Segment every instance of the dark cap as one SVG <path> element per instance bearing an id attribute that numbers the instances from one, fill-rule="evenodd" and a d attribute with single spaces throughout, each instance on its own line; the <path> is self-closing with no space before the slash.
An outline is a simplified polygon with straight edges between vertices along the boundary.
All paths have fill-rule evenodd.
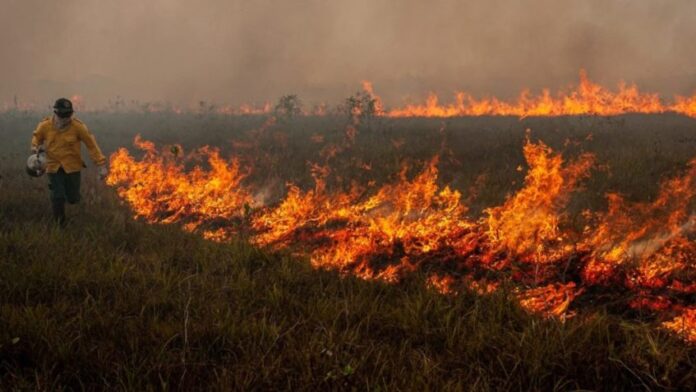
<path id="1" fill-rule="evenodd" d="M 53 108 L 55 114 L 62 118 L 69 117 L 73 114 L 73 107 L 72 103 L 69 99 L 65 98 L 60 98 L 55 101 Z"/>

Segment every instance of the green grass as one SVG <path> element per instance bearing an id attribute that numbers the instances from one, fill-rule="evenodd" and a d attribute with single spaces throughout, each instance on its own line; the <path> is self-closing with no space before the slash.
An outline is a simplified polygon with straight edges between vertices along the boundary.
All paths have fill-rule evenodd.
<path id="1" fill-rule="evenodd" d="M 154 226 L 131 220 L 129 210 L 118 202 L 112 190 L 95 182 L 93 168 L 85 173 L 82 205 L 69 209 L 70 225 L 64 232 L 50 224 L 45 179 L 31 180 L 21 171 L 28 137 L 35 117 L 15 114 L 0 115 L 0 282 L 0 390 L 26 389 L 223 390 L 237 389 L 510 390 L 628 390 L 659 389 L 692 390 L 696 387 L 696 349 L 647 321 L 622 318 L 599 309 L 564 322 L 540 319 L 521 310 L 504 290 L 486 298 L 467 293 L 452 297 L 438 294 L 424 285 L 425 277 L 416 275 L 396 287 L 311 269 L 307 260 L 281 253 L 268 253 L 240 242 L 219 245 L 182 232 L 175 226 Z M 585 147 L 610 160 L 613 172 L 588 183 L 586 196 L 576 201 L 579 207 L 602 207 L 601 191 L 617 188 L 635 198 L 650 198 L 659 177 L 679 168 L 688 158 L 692 122 L 680 119 L 629 119 L 642 126 L 630 140 L 624 124 L 589 123 L 596 138 Z M 481 209 L 514 190 L 525 127 L 532 125 L 547 143 L 559 148 L 566 137 L 582 138 L 587 132 L 582 120 L 502 120 L 464 119 L 450 122 L 449 144 L 462 163 L 458 172 L 450 166 L 442 180 L 465 190 L 483 170 L 491 177 L 477 202 Z M 183 141 L 186 147 L 204 144 L 225 145 L 232 138 L 242 138 L 261 121 L 252 119 L 190 118 L 182 122 L 160 123 L 157 118 L 104 115 L 88 120 L 107 152 L 128 144 L 135 130 L 161 142 Z M 360 137 L 348 156 L 372 157 L 382 177 L 405 158 L 426 159 L 440 148 L 439 138 L 421 138 L 440 123 L 416 120 L 383 124 L 378 130 Z M 261 173 L 306 182 L 305 164 L 315 154 L 302 138 L 325 128 L 328 137 L 340 138 L 341 125 L 323 119 L 305 120 L 287 132 L 294 132 L 283 149 L 266 143 L 260 146 L 262 169 L 282 168 L 281 173 Z M 403 152 L 384 147 L 390 138 L 409 138 Z M 662 133 L 651 132 L 649 124 L 667 129 Z M 655 140 L 663 140 L 657 151 L 649 149 Z M 555 128 L 568 125 L 575 127 L 563 133 Z"/>

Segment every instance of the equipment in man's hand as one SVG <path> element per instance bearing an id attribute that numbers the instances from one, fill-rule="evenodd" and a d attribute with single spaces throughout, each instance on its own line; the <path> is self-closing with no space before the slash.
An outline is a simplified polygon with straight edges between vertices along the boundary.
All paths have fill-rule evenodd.
<path id="1" fill-rule="evenodd" d="M 33 177 L 39 177 L 46 173 L 46 163 L 47 161 L 45 152 L 41 150 L 37 150 L 37 152 L 29 156 L 27 160 L 26 170 L 29 175 Z"/>
<path id="2" fill-rule="evenodd" d="M 98 168 L 98 179 L 101 181 L 105 180 L 108 174 L 108 170 L 106 166 L 107 165 L 103 165 Z"/>

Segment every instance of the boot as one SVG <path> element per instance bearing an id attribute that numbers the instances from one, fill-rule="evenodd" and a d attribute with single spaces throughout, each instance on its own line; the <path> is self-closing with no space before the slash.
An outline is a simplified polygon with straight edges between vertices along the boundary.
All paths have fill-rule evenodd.
<path id="1" fill-rule="evenodd" d="M 66 225 L 65 204 L 65 200 L 61 199 L 57 200 L 52 200 L 52 204 L 53 216 L 56 223 L 61 227 L 65 227 Z"/>

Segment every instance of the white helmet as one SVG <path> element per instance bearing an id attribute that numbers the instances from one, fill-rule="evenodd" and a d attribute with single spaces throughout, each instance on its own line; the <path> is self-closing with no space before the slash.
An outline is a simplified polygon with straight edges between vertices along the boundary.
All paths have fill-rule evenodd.
<path id="1" fill-rule="evenodd" d="M 46 170 L 46 161 L 47 161 L 45 152 L 41 151 L 39 153 L 33 154 L 28 157 L 27 162 L 26 170 L 29 175 L 33 177 L 39 177 L 43 175 Z"/>

